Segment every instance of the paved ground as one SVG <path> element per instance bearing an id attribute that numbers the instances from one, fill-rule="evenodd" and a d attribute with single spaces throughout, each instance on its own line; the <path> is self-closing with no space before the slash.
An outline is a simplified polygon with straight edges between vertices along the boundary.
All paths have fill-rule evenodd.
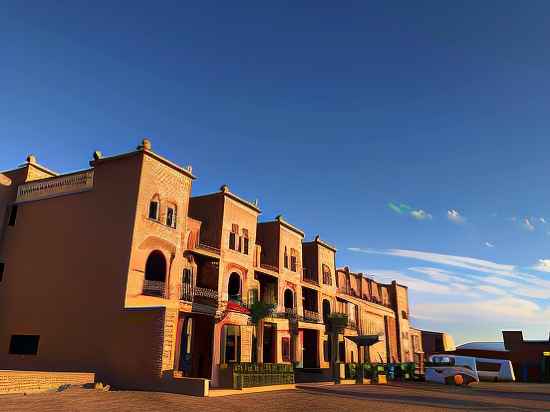
<path id="1" fill-rule="evenodd" d="M 433 385 L 422 383 L 407 383 L 383 386 L 367 385 L 321 386 L 300 386 L 298 390 L 239 395 L 217 398 L 198 398 L 180 395 L 146 392 L 121 391 L 103 392 L 87 389 L 73 388 L 57 393 L 53 392 L 25 395 L 0 395 L 0 411 L 140 411 L 172 411 L 176 410 L 195 411 L 253 411 L 257 412 L 282 411 L 358 411 L 373 410 L 377 412 L 394 411 L 404 412 L 417 411 L 550 411 L 550 385 L 526 384 L 483 384 L 468 388 Z"/>

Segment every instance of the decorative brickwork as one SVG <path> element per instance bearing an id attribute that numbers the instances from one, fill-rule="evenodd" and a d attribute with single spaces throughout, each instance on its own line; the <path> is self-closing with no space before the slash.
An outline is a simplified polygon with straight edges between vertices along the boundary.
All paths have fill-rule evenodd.
<path id="1" fill-rule="evenodd" d="M 32 392 L 57 388 L 65 384 L 80 385 L 94 382 L 96 374 L 92 373 L 53 372 L 24 371 L 0 370 L 0 394 L 15 393 L 21 393 Z"/>

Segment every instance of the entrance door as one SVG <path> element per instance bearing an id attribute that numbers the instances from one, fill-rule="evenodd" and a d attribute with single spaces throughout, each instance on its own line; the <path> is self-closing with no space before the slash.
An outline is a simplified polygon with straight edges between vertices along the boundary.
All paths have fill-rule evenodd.
<path id="1" fill-rule="evenodd" d="M 318 331 L 309 329 L 303 329 L 303 364 L 304 368 L 319 368 L 318 357 Z"/>
<path id="2" fill-rule="evenodd" d="M 201 315 L 194 315 L 180 318 L 181 326 L 181 330 L 179 340 L 179 360 L 177 369 L 183 372 L 184 376 L 211 379 L 213 340 L 214 322 L 213 318 Z"/>
<path id="3" fill-rule="evenodd" d="M 275 325 L 269 323 L 264 324 L 263 349 L 263 363 L 275 363 Z"/>

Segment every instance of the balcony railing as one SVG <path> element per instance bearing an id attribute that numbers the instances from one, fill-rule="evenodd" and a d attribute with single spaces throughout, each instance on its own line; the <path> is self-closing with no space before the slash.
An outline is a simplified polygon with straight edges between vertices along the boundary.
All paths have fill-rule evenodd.
<path id="1" fill-rule="evenodd" d="M 161 297 L 163 297 L 165 292 L 165 282 L 161 281 L 148 280 L 146 279 L 144 280 L 143 289 L 143 295 Z"/>
<path id="2" fill-rule="evenodd" d="M 319 322 L 320 320 L 320 314 L 317 312 L 304 309 L 303 312 L 303 317 L 305 321 Z"/>
<path id="3" fill-rule="evenodd" d="M 319 286 L 319 282 L 318 280 L 309 269 L 305 268 L 303 268 L 302 275 L 302 280 L 305 282 Z"/>
<path id="4" fill-rule="evenodd" d="M 276 266 L 264 263 L 260 263 L 260 268 L 265 268 L 263 269 L 269 270 L 274 272 L 278 272 L 278 267 Z"/>
<path id="5" fill-rule="evenodd" d="M 220 254 L 220 248 L 217 247 L 210 244 L 206 242 L 201 240 L 200 242 L 199 240 L 197 247 L 213 253 L 216 254 Z"/>
<path id="6" fill-rule="evenodd" d="M 93 189 L 93 184 L 94 170 L 88 170 L 81 172 L 30 182 L 19 186 L 16 201 L 21 202 L 49 198 Z"/>

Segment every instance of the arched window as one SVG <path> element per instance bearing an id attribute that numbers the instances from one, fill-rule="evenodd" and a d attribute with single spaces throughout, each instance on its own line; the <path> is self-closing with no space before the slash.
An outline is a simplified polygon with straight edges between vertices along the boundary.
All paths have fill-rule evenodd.
<path id="1" fill-rule="evenodd" d="M 331 312 L 330 306 L 330 302 L 326 299 L 325 300 L 324 298 L 322 307 L 323 313 L 322 311 L 323 317 L 324 324 L 325 323 L 327 323 Z"/>
<path id="2" fill-rule="evenodd" d="M 167 267 L 165 258 L 162 252 L 157 250 L 152 252 L 147 259 L 145 267 L 145 278 L 144 282 L 143 293 L 147 295 L 158 296 L 164 296 L 164 285 L 166 278 L 166 267 Z"/>
<path id="3" fill-rule="evenodd" d="M 296 272 L 297 270 L 297 258 L 298 254 L 296 250 L 292 248 L 291 249 L 291 255 L 290 260 L 291 258 L 290 265 L 290 270 Z"/>
<path id="4" fill-rule="evenodd" d="M 239 274 L 235 272 L 232 272 L 229 277 L 228 286 L 228 292 L 229 300 L 233 300 L 240 301 L 241 299 L 241 280 Z"/>
<path id="5" fill-rule="evenodd" d="M 331 271 L 328 265 L 324 264 L 322 266 L 323 280 L 323 284 L 330 285 L 332 285 L 332 276 Z"/>
<path id="6" fill-rule="evenodd" d="M 159 220 L 160 210 L 160 200 L 157 194 L 151 200 L 149 203 L 149 207 L 148 214 L 149 219 L 158 220 Z"/>
<path id="7" fill-rule="evenodd" d="M 177 210 L 175 205 L 171 204 L 167 207 L 166 216 L 166 225 L 173 228 L 176 228 L 176 216 L 177 218 L 176 210 Z"/>
<path id="8" fill-rule="evenodd" d="M 284 293 L 284 304 L 285 310 L 287 309 L 291 310 L 294 309 L 294 295 L 291 289 L 286 289 Z"/>

